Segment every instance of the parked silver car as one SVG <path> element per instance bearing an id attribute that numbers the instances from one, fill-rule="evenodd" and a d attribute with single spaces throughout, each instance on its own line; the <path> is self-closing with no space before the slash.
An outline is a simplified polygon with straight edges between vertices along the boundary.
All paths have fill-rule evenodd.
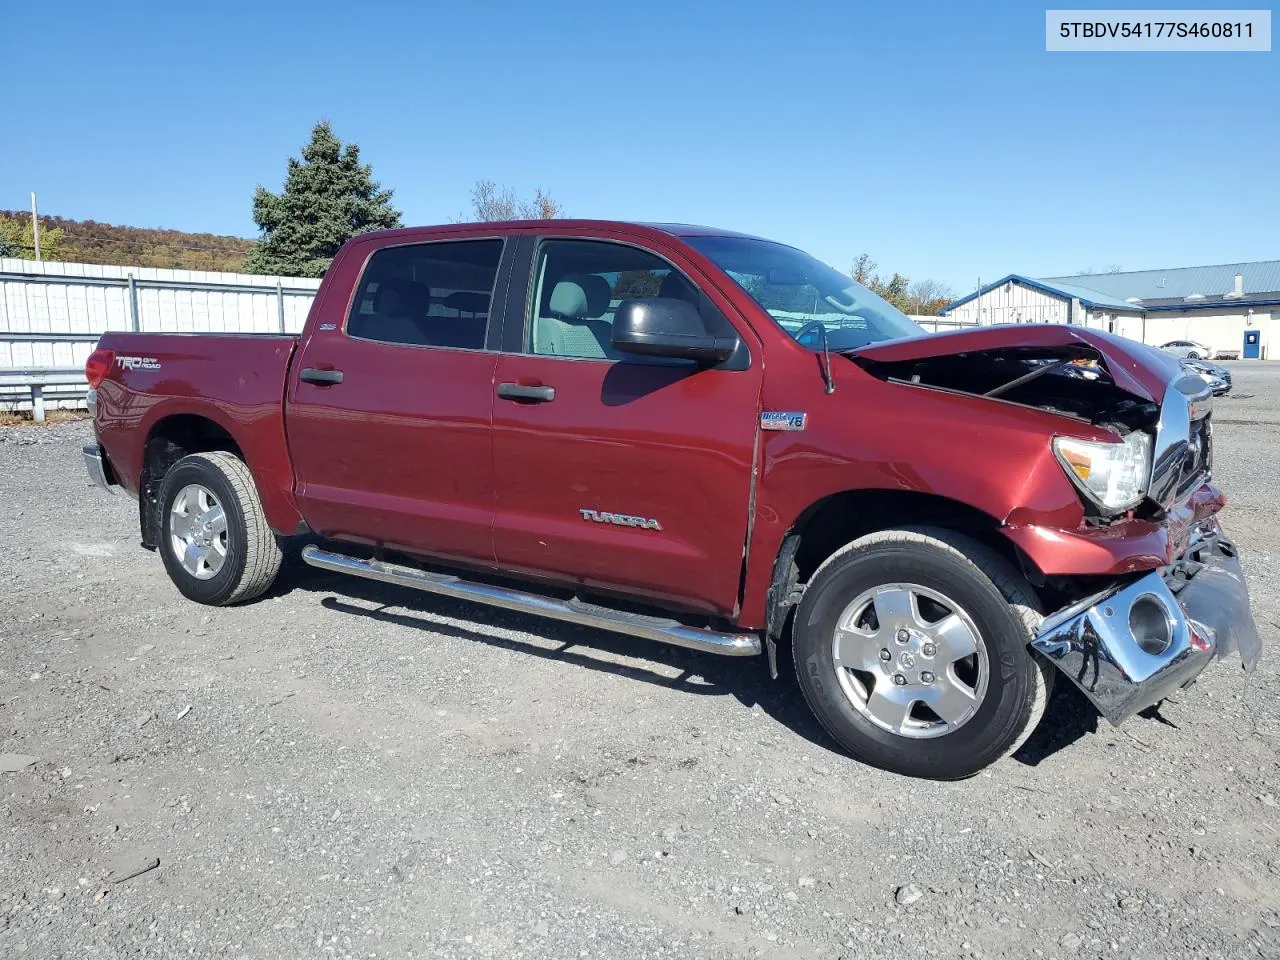
<path id="1" fill-rule="evenodd" d="M 1209 347 L 1203 344 L 1187 340 L 1177 340 L 1161 345 L 1160 349 L 1180 358 L 1198 360 L 1212 360 L 1215 352 Z"/>

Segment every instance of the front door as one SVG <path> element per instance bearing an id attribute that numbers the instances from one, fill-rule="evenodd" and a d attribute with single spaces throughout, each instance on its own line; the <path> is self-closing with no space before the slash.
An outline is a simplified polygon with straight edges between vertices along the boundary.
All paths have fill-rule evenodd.
<path id="1" fill-rule="evenodd" d="M 1255 329 L 1246 329 L 1244 332 L 1244 337 L 1242 357 L 1245 359 L 1259 359 L 1261 352 L 1261 334 L 1259 330 Z"/>
<path id="2" fill-rule="evenodd" d="M 323 305 L 321 309 L 339 313 L 320 316 L 294 362 L 286 413 L 286 429 L 296 476 L 296 495 L 303 517 L 316 533 L 468 562 L 492 563 L 493 461 L 490 432 L 497 335 L 498 304 L 491 344 L 489 319 L 504 241 L 500 239 L 467 239 L 403 245 L 378 249 L 367 261 L 351 304 Z"/>
<path id="3" fill-rule="evenodd" d="M 494 549 L 501 567 L 604 590 L 671 602 L 709 613 L 731 614 L 737 602 L 750 505 L 761 387 L 761 365 L 745 350 L 718 369 L 701 368 L 688 361 L 645 361 L 616 354 L 609 345 L 613 311 L 627 297 L 682 296 L 696 302 L 709 325 L 730 326 L 722 312 L 669 260 L 635 246 L 599 240 L 542 239 L 533 255 L 523 319 L 513 309 L 504 338 L 508 351 L 498 357 L 494 408 L 495 504 Z M 512 277 L 513 303 L 519 302 L 519 283 Z"/>

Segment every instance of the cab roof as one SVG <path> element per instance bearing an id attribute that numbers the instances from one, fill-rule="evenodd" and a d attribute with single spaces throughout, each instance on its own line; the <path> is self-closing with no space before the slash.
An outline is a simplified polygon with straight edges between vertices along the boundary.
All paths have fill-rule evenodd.
<path id="1" fill-rule="evenodd" d="M 510 230 L 569 230 L 583 228 L 609 229 L 625 232 L 630 230 L 655 231 L 679 238 L 712 236 L 751 239 L 764 239 L 749 234 L 700 225 L 634 221 L 565 218 L 546 220 L 520 220 L 424 225 L 376 231 L 358 235 L 363 238 L 405 238 L 427 234 L 473 233 L 485 229 L 499 233 Z"/>

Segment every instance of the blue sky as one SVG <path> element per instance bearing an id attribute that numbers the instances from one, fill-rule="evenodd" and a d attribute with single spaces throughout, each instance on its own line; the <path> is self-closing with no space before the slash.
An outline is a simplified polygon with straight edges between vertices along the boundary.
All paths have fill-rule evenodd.
<path id="1" fill-rule="evenodd" d="M 279 189 L 286 157 L 297 152 L 317 118 L 328 118 L 342 138 L 357 141 L 410 223 L 443 222 L 466 210 L 471 183 L 484 177 L 526 192 L 545 187 L 572 215 L 707 223 L 765 235 L 803 247 L 843 270 L 864 250 L 886 270 L 941 279 L 960 292 L 1009 272 L 1050 275 L 1113 264 L 1134 269 L 1280 257 L 1280 54 L 1046 54 L 1043 4 L 712 0 L 618 4 L 572 0 L 455 2 L 120 4 L 67 0 L 54 6 L 11 2 L 0 37 L 0 90 L 18 92 L 0 99 L 0 207 L 23 208 L 38 189 L 42 212 L 109 222 L 253 236 L 250 199 L 256 183 Z"/>

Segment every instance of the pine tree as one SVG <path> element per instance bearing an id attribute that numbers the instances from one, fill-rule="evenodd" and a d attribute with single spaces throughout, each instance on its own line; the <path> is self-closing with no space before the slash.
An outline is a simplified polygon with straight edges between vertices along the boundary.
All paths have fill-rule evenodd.
<path id="1" fill-rule="evenodd" d="M 321 121 L 312 130 L 311 141 L 301 150 L 301 159 L 290 157 L 282 194 L 274 194 L 259 185 L 253 198 L 253 219 L 263 233 L 246 258 L 245 269 L 249 273 L 321 277 L 342 244 L 351 237 L 367 231 L 401 226 L 399 212 L 391 206 L 392 193 L 371 178 L 371 165 L 361 163 L 357 144 L 342 144 L 327 121 Z"/>

